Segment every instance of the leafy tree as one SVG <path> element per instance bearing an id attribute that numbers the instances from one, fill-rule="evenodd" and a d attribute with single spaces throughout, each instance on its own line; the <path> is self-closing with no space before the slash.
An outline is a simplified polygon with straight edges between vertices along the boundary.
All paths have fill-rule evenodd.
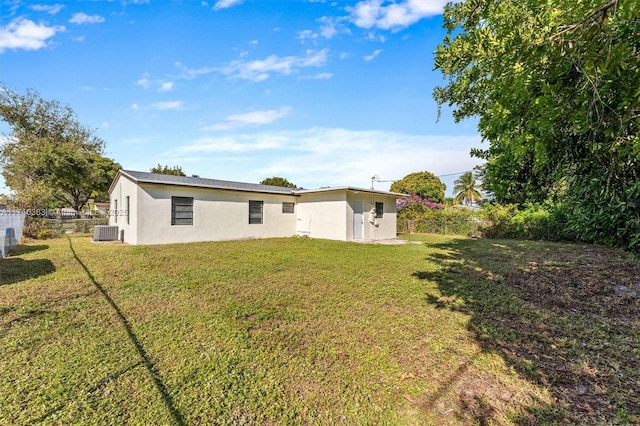
<path id="1" fill-rule="evenodd" d="M 405 193 L 411 195 L 415 194 L 423 198 L 436 203 L 443 203 L 446 185 L 440 181 L 440 179 L 432 173 L 427 171 L 410 173 L 402 179 L 393 183 L 390 188 L 391 192 Z"/>
<path id="2" fill-rule="evenodd" d="M 470 172 L 465 172 L 458 179 L 454 181 L 454 198 L 453 200 L 454 204 L 461 204 L 464 202 L 468 207 L 484 199 L 481 185 L 477 184 L 475 176 Z"/>
<path id="3" fill-rule="evenodd" d="M 185 174 L 180 166 L 176 166 L 170 167 L 167 165 L 162 165 L 158 164 L 157 166 L 151 168 L 150 171 L 152 173 L 169 175 L 182 176 L 186 176 L 186 174 Z"/>
<path id="4" fill-rule="evenodd" d="M 291 188 L 295 188 L 298 186 L 291 182 L 290 182 L 286 179 L 281 177 L 277 177 L 273 176 L 275 177 L 266 178 L 260 182 L 260 184 L 265 185 L 277 186 L 282 187 Z"/>
<path id="5" fill-rule="evenodd" d="M 102 156 L 104 141 L 78 122 L 76 115 L 69 106 L 62 106 L 56 101 L 45 101 L 34 90 L 28 90 L 23 96 L 4 87 L 0 87 L 0 117 L 10 125 L 11 132 L 7 137 L 7 141 L 0 149 L 0 164 L 3 168 L 2 174 L 8 187 L 15 191 L 16 204 L 20 207 L 43 208 L 59 203 L 65 206 L 69 206 L 79 211 L 90 198 L 106 193 L 113 177 L 120 166 L 111 160 Z"/>
<path id="6" fill-rule="evenodd" d="M 465 1 L 447 4 L 444 15 L 444 25 L 448 33 L 436 51 L 436 68 L 442 71 L 447 80 L 446 85 L 435 89 L 434 96 L 438 103 L 455 106 L 454 117 L 457 121 L 474 116 L 479 116 L 479 130 L 489 145 L 485 150 L 475 150 L 471 153 L 487 160 L 484 187 L 494 193 L 498 202 L 529 202 L 562 201 L 573 210 L 569 217 L 576 234 L 584 240 L 617 244 L 640 251 L 640 101 L 637 83 L 640 79 L 640 2 L 631 0 L 587 0 L 576 2 L 571 0 Z"/>

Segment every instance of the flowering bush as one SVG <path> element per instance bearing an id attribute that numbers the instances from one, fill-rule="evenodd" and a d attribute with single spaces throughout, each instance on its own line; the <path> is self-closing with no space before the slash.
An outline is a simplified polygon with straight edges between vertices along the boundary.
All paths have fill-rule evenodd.
<path id="1" fill-rule="evenodd" d="M 399 199 L 396 204 L 398 215 L 398 232 L 414 232 L 469 235 L 475 233 L 477 226 L 476 222 L 472 222 L 474 211 L 464 208 L 445 208 L 440 204 L 423 198 L 418 195 L 414 195 Z"/>
<path id="2" fill-rule="evenodd" d="M 422 219 L 430 216 L 433 211 L 441 209 L 442 205 L 423 198 L 415 194 L 414 195 L 402 198 L 397 200 L 396 204 L 398 216 L 398 221 L 408 220 Z"/>
<path id="3" fill-rule="evenodd" d="M 398 199 L 396 205 L 399 212 L 406 209 L 423 210 L 425 207 L 433 210 L 442 208 L 442 205 L 423 198 L 416 194 Z"/>

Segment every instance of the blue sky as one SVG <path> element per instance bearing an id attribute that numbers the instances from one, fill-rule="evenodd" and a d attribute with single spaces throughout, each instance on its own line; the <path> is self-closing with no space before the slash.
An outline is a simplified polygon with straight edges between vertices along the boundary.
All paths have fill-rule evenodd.
<path id="1" fill-rule="evenodd" d="M 448 108 L 437 123 L 437 106 L 431 95 L 434 87 L 444 83 L 441 74 L 433 69 L 433 52 L 444 37 L 441 0 L 351 1 L 296 0 L 142 1 L 34 1 L 0 0 L 0 81 L 18 93 L 35 88 L 44 99 L 54 99 L 73 108 L 79 120 L 107 142 L 105 154 L 127 169 L 147 171 L 156 164 L 179 165 L 186 173 L 212 178 L 252 182 L 279 175 L 305 188 L 347 185 L 369 187 L 375 174 L 383 181 L 399 179 L 410 173 L 427 170 L 440 176 L 470 170 L 481 161 L 469 156 L 470 147 L 482 147 L 475 120 L 455 124 Z M 375 189 L 388 189 L 390 182 L 378 182 Z M 442 178 L 450 190 L 455 176 Z M 9 130 L 3 122 L 0 127 L 4 134 Z"/>

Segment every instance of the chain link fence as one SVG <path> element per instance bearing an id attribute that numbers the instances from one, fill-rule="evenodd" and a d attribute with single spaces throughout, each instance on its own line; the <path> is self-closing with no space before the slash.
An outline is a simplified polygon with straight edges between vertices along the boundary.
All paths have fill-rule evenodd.
<path id="1" fill-rule="evenodd" d="M 78 233 L 92 233 L 95 226 L 104 225 L 108 225 L 108 218 L 90 218 L 86 219 L 64 218 L 61 217 L 53 219 L 45 218 L 27 217 L 25 221 L 24 232 L 25 236 L 36 239 L 42 239 L 58 237 L 65 234 Z"/>
<path id="2" fill-rule="evenodd" d="M 444 219 L 427 219 L 425 220 L 413 219 L 398 220 L 398 233 L 429 233 L 447 235 L 479 235 L 482 230 L 482 220 L 475 219 L 442 220 Z"/>
<path id="3" fill-rule="evenodd" d="M 436 219 L 424 219 L 420 220 L 412 219 L 398 220 L 398 234 L 409 233 L 428 233 L 446 235 L 459 235 L 499 239 L 506 238 L 533 240 L 562 241 L 574 241 L 576 238 L 570 230 L 567 223 L 525 223 L 516 225 L 509 223 L 494 223 L 486 219 L 474 218 L 450 220 Z"/>

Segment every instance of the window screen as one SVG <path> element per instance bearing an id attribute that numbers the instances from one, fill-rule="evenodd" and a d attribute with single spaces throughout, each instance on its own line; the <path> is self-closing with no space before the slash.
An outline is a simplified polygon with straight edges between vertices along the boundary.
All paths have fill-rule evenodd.
<path id="1" fill-rule="evenodd" d="M 193 225 L 193 203 L 194 201 L 192 197 L 172 197 L 172 206 L 171 225 Z"/>
<path id="2" fill-rule="evenodd" d="M 295 203 L 291 202 L 283 202 L 282 205 L 282 213 L 294 213 L 294 211 Z"/>
<path id="3" fill-rule="evenodd" d="M 263 201 L 249 201 L 249 224 L 263 224 Z"/>

